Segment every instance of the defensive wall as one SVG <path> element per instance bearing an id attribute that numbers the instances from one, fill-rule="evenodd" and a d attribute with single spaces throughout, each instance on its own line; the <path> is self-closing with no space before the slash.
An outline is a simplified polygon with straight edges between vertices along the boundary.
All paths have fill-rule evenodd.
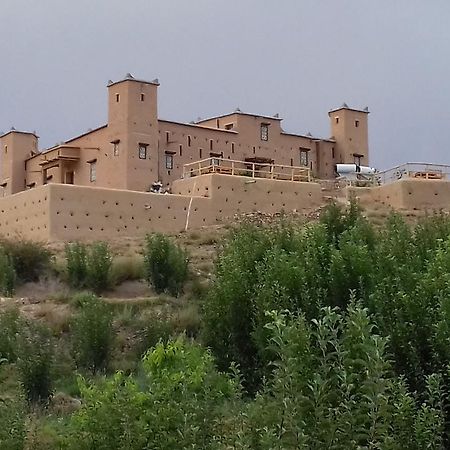
<path id="1" fill-rule="evenodd" d="M 363 207 L 372 207 L 376 205 L 380 205 L 392 208 L 398 210 L 424 210 L 429 211 L 450 210 L 450 181 L 444 180 L 435 180 L 403 179 L 391 183 L 373 187 L 347 187 L 347 199 L 351 196 L 355 196 Z"/>
<path id="2" fill-rule="evenodd" d="M 149 232 L 176 233 L 185 230 L 232 221 L 235 214 L 259 211 L 264 213 L 309 211 L 324 205 L 328 201 L 317 182 L 295 182 L 219 174 L 208 174 L 176 181 L 173 186 L 173 194 L 161 194 L 61 184 L 49 184 L 9 196 L 0 199 L 0 235 L 11 238 L 20 236 L 36 240 L 49 241 L 92 240 L 136 236 L 141 236 Z M 450 180 L 412 180 L 406 179 L 375 187 L 348 187 L 343 190 L 344 197 L 355 196 L 363 207 L 383 206 L 399 210 L 450 210 Z"/>
<path id="3" fill-rule="evenodd" d="M 149 232 L 162 232 L 173 233 L 232 220 L 234 214 L 255 211 L 271 213 L 283 210 L 288 211 L 310 210 L 320 206 L 322 202 L 321 186 L 315 183 L 295 182 L 277 180 L 253 179 L 248 177 L 210 174 L 177 181 L 174 185 L 174 194 L 161 194 L 70 185 L 53 183 L 5 197 L 0 199 L 0 234 L 9 237 L 22 236 L 27 238 L 45 241 L 93 240 L 144 235 Z"/>

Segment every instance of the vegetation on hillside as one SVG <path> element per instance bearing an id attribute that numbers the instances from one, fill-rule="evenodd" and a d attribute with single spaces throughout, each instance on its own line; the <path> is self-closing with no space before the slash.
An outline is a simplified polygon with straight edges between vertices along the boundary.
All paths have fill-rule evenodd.
<path id="1" fill-rule="evenodd" d="M 399 214 L 391 214 L 381 226 L 374 227 L 354 201 L 346 210 L 332 204 L 322 212 L 319 222 L 299 225 L 284 220 L 270 226 L 242 225 L 231 230 L 218 250 L 211 281 L 207 284 L 189 264 L 188 253 L 170 238 L 159 235 L 148 236 L 142 246 L 140 262 L 131 264 L 128 277 L 122 259 L 119 266 L 111 248 L 104 243 L 67 245 L 63 270 L 54 269 L 50 251 L 40 274 L 59 273 L 72 289 L 66 305 L 70 312 L 67 325 L 50 326 L 9 307 L 0 313 L 0 448 L 97 449 L 363 449 L 443 449 L 449 446 L 450 416 L 450 219 L 444 215 L 428 216 L 411 227 Z M 77 289 L 89 288 L 99 295 L 119 280 L 141 278 L 149 283 L 156 294 L 153 300 L 142 303 L 117 304 L 90 293 L 77 293 Z M 10 248 L 1 245 L 0 265 L 7 268 L 0 280 L 13 280 L 14 288 L 25 280 Z"/>

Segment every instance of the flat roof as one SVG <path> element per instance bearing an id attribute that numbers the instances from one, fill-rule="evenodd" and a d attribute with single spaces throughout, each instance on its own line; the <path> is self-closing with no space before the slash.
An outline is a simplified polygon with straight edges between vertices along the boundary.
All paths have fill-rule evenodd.
<path id="1" fill-rule="evenodd" d="M 283 120 L 282 118 L 273 116 L 263 115 L 259 114 L 255 114 L 239 111 L 235 111 L 230 113 L 214 116 L 196 121 L 195 123 L 199 123 L 198 124 L 203 122 L 221 118 L 230 116 L 235 115 L 244 115 L 253 117 L 257 117 L 265 119 L 276 120 L 274 121 L 279 121 Z"/>
<path id="2" fill-rule="evenodd" d="M 93 133 L 108 126 L 107 124 L 103 125 L 102 125 L 94 129 L 88 131 L 77 136 L 66 141 L 64 141 L 64 144 L 66 144 L 92 133 Z M 56 147 L 61 146 L 59 145 L 55 146 L 50 148 L 50 149 Z"/>
<path id="3" fill-rule="evenodd" d="M 1 134 L 0 133 L 0 138 L 4 137 L 11 133 L 13 133 L 26 134 L 35 136 L 36 138 L 40 138 L 39 137 L 35 132 L 31 132 L 23 131 L 13 129 L 8 131 Z"/>
<path id="4" fill-rule="evenodd" d="M 134 81 L 140 83 L 149 84 L 159 86 L 160 84 L 158 79 L 153 79 L 155 80 L 150 81 L 139 79 L 134 78 L 130 73 L 127 73 L 123 79 L 114 82 L 110 80 L 107 85 L 108 87 L 121 83 L 125 81 Z"/>
<path id="5" fill-rule="evenodd" d="M 211 127 L 200 125 L 197 123 L 192 123 L 194 124 L 189 123 L 179 122 L 171 120 L 158 119 L 158 122 L 172 123 L 173 124 L 186 126 L 190 127 L 194 127 L 198 129 L 202 129 L 216 131 L 234 134 L 238 134 L 239 133 L 235 130 L 229 130 L 218 128 Z"/>
<path id="6" fill-rule="evenodd" d="M 353 108 L 346 106 L 341 106 L 341 107 L 333 109 L 328 112 L 328 114 L 342 110 L 348 110 L 368 114 L 370 113 L 368 109 L 369 108 L 361 109 Z"/>

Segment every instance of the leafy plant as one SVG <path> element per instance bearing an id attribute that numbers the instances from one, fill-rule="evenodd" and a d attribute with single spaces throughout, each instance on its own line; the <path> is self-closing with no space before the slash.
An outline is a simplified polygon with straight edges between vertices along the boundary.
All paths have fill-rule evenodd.
<path id="1" fill-rule="evenodd" d="M 0 247 L 0 290 L 3 295 L 10 297 L 14 294 L 16 283 L 16 272 L 13 263 L 12 258 L 8 255 L 3 247 Z"/>
<path id="2" fill-rule="evenodd" d="M 87 287 L 91 288 L 95 293 L 100 293 L 108 288 L 110 284 L 110 274 L 112 263 L 112 256 L 108 244 L 105 242 L 97 242 L 91 245 L 87 257 L 87 274 L 86 281 Z"/>
<path id="3" fill-rule="evenodd" d="M 65 249 L 65 253 L 67 265 L 67 274 L 69 285 L 73 288 L 81 288 L 85 286 L 87 275 L 87 254 L 86 247 L 84 244 L 77 242 L 74 243 L 66 244 Z"/>
<path id="4" fill-rule="evenodd" d="M 147 281 L 152 285 L 157 293 L 168 292 L 170 295 L 177 296 L 182 292 L 184 284 L 188 275 L 188 260 L 186 252 L 179 246 L 171 242 L 169 238 L 161 234 L 155 234 L 146 236 L 144 254 L 144 261 Z"/>
<path id="5" fill-rule="evenodd" d="M 112 312 L 108 305 L 93 295 L 86 294 L 78 299 L 80 305 L 80 309 L 73 322 L 72 327 L 72 353 L 78 366 L 95 372 L 106 368 L 110 354 L 113 340 L 112 319 Z"/>

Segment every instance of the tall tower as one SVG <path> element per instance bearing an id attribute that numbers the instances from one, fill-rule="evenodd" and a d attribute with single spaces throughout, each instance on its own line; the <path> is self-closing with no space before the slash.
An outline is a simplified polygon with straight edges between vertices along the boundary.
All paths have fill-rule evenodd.
<path id="1" fill-rule="evenodd" d="M 359 165 L 367 166 L 369 162 L 368 129 L 368 108 L 361 110 L 350 108 L 345 102 L 341 107 L 330 111 L 328 114 L 330 118 L 331 134 L 336 141 L 335 150 L 335 161 L 338 163 L 355 163 Z"/>
<path id="2" fill-rule="evenodd" d="M 108 83 L 108 137 L 117 152 L 117 163 L 121 166 L 116 169 L 123 181 L 122 189 L 142 191 L 147 190 L 151 183 L 158 179 L 158 134 L 157 97 L 158 79 L 150 82 L 136 79 L 128 73 L 123 80 Z"/>
<path id="3" fill-rule="evenodd" d="M 0 196 L 3 196 L 17 193 L 26 189 L 26 179 L 25 160 L 33 154 L 37 152 L 38 144 L 38 137 L 33 133 L 18 131 L 14 129 L 0 136 Z"/>

